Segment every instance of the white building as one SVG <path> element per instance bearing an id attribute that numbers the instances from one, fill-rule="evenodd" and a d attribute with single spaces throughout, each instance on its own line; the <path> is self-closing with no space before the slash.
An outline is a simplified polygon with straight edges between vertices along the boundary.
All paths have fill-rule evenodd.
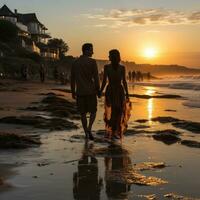
<path id="1" fill-rule="evenodd" d="M 47 45 L 48 39 L 51 38 L 50 34 L 46 33 L 47 28 L 38 20 L 36 14 L 34 13 L 30 13 L 24 14 L 18 13 L 16 9 L 13 13 L 5 4 L 0 10 L 0 20 L 7 20 L 11 22 L 16 25 L 19 29 L 19 33 L 18 34 L 21 40 L 22 46 L 23 47 L 32 52 L 35 52 L 39 54 L 43 57 L 53 59 L 57 59 L 59 58 L 59 54 L 57 50 L 58 49 L 49 49 Z"/>

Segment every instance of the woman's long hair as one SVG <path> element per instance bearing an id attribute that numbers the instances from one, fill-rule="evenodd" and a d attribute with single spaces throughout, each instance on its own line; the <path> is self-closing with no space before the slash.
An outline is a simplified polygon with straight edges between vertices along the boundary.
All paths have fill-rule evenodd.
<path id="1" fill-rule="evenodd" d="M 117 49 L 113 49 L 109 51 L 109 58 L 114 69 L 117 69 L 121 60 L 120 53 Z"/>

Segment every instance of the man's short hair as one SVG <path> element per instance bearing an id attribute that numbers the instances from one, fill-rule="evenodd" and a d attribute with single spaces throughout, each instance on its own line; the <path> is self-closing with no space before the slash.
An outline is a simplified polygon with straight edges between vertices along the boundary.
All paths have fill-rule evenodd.
<path id="1" fill-rule="evenodd" d="M 86 43 L 82 45 L 82 52 L 84 52 L 88 50 L 92 50 L 90 49 L 94 47 L 93 46 L 91 43 Z"/>

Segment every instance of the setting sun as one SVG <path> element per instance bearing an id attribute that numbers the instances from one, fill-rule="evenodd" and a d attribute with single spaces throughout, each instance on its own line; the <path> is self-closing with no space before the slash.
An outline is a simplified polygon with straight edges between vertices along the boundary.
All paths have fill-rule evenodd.
<path id="1" fill-rule="evenodd" d="M 157 55 L 157 50 L 155 48 L 151 47 L 147 48 L 144 50 L 144 57 L 149 58 L 155 58 Z"/>

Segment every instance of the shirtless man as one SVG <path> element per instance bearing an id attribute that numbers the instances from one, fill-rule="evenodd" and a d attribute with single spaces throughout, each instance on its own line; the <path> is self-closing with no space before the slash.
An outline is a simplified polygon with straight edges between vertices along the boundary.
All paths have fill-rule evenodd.
<path id="1" fill-rule="evenodd" d="M 96 117 L 97 107 L 97 96 L 99 93 L 99 87 L 100 89 L 99 83 L 98 70 L 97 65 L 95 60 L 91 58 L 93 54 L 93 45 L 89 43 L 87 43 L 82 46 L 82 54 L 73 64 L 71 72 L 71 83 L 72 99 L 76 99 L 77 103 L 78 111 L 80 112 L 82 125 L 84 130 L 86 139 L 94 140 L 91 130 Z M 90 114 L 89 123 L 86 116 L 88 112 Z"/>

